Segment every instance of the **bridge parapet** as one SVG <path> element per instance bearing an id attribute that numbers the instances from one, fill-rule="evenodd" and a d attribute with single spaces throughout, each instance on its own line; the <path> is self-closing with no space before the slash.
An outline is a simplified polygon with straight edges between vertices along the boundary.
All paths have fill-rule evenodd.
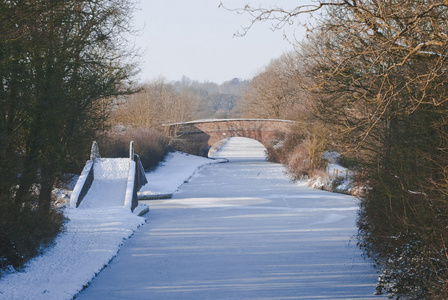
<path id="1" fill-rule="evenodd" d="M 189 143 L 196 143 L 201 150 L 199 153 L 192 153 L 207 156 L 208 149 L 221 140 L 232 137 L 247 137 L 258 141 L 266 147 L 271 146 L 273 140 L 276 140 L 279 134 L 289 132 L 296 122 L 288 120 L 266 119 L 218 119 L 216 120 L 202 120 L 180 123 L 169 124 L 170 130 L 179 142 L 186 146 Z"/>

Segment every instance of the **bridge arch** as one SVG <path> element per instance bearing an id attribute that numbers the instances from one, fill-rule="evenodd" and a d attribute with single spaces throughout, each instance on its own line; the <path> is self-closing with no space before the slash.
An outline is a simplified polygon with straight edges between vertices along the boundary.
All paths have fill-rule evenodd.
<path id="1" fill-rule="evenodd" d="M 188 122 L 168 124 L 171 136 L 175 137 L 176 143 L 186 152 L 207 156 L 209 150 L 213 145 L 221 140 L 233 137 L 246 137 L 258 141 L 267 148 L 272 147 L 272 142 L 276 140 L 281 133 L 289 133 L 296 122 L 287 120 L 267 119 L 220 119 L 216 120 L 200 120 Z M 189 149 L 198 149 L 193 151 Z"/>
<path id="2" fill-rule="evenodd" d="M 244 137 L 231 137 L 229 138 L 223 139 L 212 145 L 208 152 L 208 157 L 217 158 L 230 158 L 234 159 L 235 157 L 239 158 L 243 157 L 245 158 L 247 153 L 245 151 L 249 150 L 250 156 L 251 158 L 255 153 L 255 157 L 259 158 L 262 157 L 265 159 L 267 158 L 267 148 L 257 140 L 252 139 Z M 230 146 L 230 148 L 223 148 L 223 145 Z M 218 153 L 217 151 L 221 149 L 225 152 Z M 230 141 L 230 145 L 226 144 Z"/>

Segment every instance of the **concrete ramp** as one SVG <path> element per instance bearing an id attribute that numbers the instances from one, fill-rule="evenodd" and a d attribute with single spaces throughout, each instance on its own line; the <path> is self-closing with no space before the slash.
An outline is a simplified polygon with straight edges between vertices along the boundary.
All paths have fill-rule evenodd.
<path id="1" fill-rule="evenodd" d="M 101 158 L 96 160 L 93 166 L 94 179 L 90 188 L 86 195 L 78 207 L 81 208 L 101 208 L 115 206 L 124 206 L 129 172 L 130 159 L 126 158 Z"/>
<path id="2" fill-rule="evenodd" d="M 100 158 L 97 143 L 93 142 L 91 158 L 86 164 L 81 174 L 71 195 L 70 204 L 73 207 L 86 208 L 103 208 L 117 206 L 125 207 L 133 210 L 138 205 L 137 192 L 141 187 L 147 183 L 143 167 L 138 156 L 133 151 L 133 143 L 130 144 L 130 158 Z"/>

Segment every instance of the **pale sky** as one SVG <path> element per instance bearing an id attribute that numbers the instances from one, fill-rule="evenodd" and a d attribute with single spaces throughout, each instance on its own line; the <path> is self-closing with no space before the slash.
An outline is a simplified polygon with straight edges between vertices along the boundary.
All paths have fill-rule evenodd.
<path id="1" fill-rule="evenodd" d="M 146 52 L 142 58 L 142 72 L 140 76 L 141 81 L 149 81 L 161 76 L 169 80 L 180 80 L 184 75 L 194 80 L 220 83 L 235 78 L 250 79 L 273 59 L 278 57 L 283 53 L 293 49 L 292 45 L 283 37 L 285 32 L 290 38 L 294 33 L 297 37 L 305 31 L 295 24 L 283 30 L 271 31 L 269 23 L 258 23 L 243 37 L 236 37 L 232 36 L 243 26 L 249 25 L 249 16 L 226 10 L 218 7 L 221 1 L 228 7 L 240 7 L 249 2 L 258 6 L 262 1 L 264 6 L 272 6 L 277 2 L 281 5 L 297 5 L 298 0 L 283 0 L 275 1 L 259 0 L 255 1 L 229 0 L 140 0 L 140 10 L 135 13 L 135 27 L 143 29 L 140 36 L 136 37 L 136 46 Z"/>

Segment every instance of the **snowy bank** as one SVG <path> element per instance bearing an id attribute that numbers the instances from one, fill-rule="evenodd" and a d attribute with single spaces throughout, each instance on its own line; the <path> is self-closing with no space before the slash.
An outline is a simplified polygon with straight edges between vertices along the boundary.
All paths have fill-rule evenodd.
<path id="1" fill-rule="evenodd" d="M 164 162 L 162 162 L 158 168 L 151 172 L 146 173 L 148 183 L 142 187 L 138 194 L 140 199 L 145 199 L 168 198 L 185 182 L 194 174 L 197 169 L 204 165 L 208 164 L 225 162 L 227 160 L 221 159 L 215 160 L 179 152 L 173 152 L 168 154 Z"/>
<path id="2" fill-rule="evenodd" d="M 0 280 L 0 299 L 59 299 L 71 299 L 81 291 L 110 261 L 117 253 L 124 240 L 130 237 L 138 227 L 145 223 L 145 219 L 137 214 L 144 209 L 142 204 L 132 212 L 121 206 L 109 207 L 99 206 L 101 207 L 72 208 L 68 206 L 64 210 L 64 214 L 68 219 L 63 232 L 55 239 L 54 246 L 46 250 L 44 254 L 33 259 L 26 264 L 22 272 L 12 272 L 3 276 Z M 199 167 L 205 164 L 215 163 L 219 161 L 176 152 L 169 154 L 165 162 L 156 170 L 146 174 L 149 183 L 141 190 L 150 193 L 173 193 L 186 181 L 190 178 Z M 105 195 L 108 191 L 103 191 Z"/>
<path id="3" fill-rule="evenodd" d="M 328 161 L 325 172 L 317 172 L 311 177 L 303 178 L 297 181 L 298 185 L 334 192 L 352 195 L 360 195 L 361 188 L 354 185 L 354 172 L 344 167 L 339 164 L 340 155 L 333 151 L 331 151 L 324 154 L 323 158 Z"/>
<path id="4" fill-rule="evenodd" d="M 42 255 L 33 259 L 27 263 L 23 272 L 17 272 L 4 276 L 0 282 L 0 299 L 71 299 L 90 282 L 93 277 L 115 256 L 124 240 L 133 234 L 136 229 L 144 223 L 144 218 L 132 214 L 128 209 L 116 207 L 100 210 L 65 208 L 64 213 L 69 220 L 65 226 L 65 231 L 56 238 L 54 246 L 49 249 Z"/>

